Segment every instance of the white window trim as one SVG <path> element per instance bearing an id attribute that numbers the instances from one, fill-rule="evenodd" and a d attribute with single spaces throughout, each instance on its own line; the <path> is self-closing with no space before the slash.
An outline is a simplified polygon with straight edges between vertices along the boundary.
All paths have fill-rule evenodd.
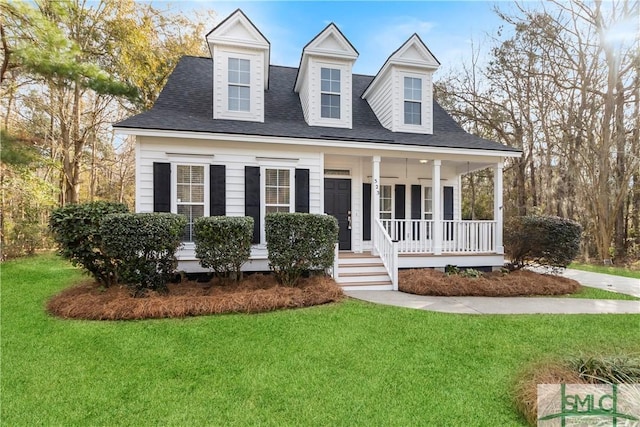
<path id="1" fill-rule="evenodd" d="M 312 121 L 310 125 L 333 127 L 352 128 L 351 95 L 346 89 L 348 85 L 349 87 L 353 84 L 347 85 L 347 78 L 351 73 L 351 69 L 348 64 L 341 62 L 313 61 L 313 71 L 315 78 L 310 81 L 310 86 L 312 95 L 309 101 L 315 103 L 311 106 L 312 112 Z M 340 70 L 340 119 L 321 117 L 321 68 L 337 69 Z"/>
<path id="2" fill-rule="evenodd" d="M 202 166 L 204 169 L 204 211 L 203 213 L 205 217 L 209 215 L 210 209 L 210 168 L 211 162 L 181 161 L 171 161 L 171 213 L 177 214 L 177 166 Z M 195 242 L 183 242 L 183 249 L 195 249 Z"/>
<path id="3" fill-rule="evenodd" d="M 343 112 L 342 105 L 343 89 L 342 91 L 343 81 L 343 72 L 341 68 L 331 67 L 325 67 L 321 66 L 320 69 L 320 118 L 324 120 L 325 119 L 330 119 L 341 120 Z M 339 117 L 322 117 L 322 96 L 323 94 L 338 96 L 340 101 L 339 106 Z M 331 76 L 331 71 L 336 70 L 339 72 L 340 78 L 338 82 L 340 87 L 340 91 L 336 92 L 330 90 L 328 91 L 322 91 L 322 69 L 328 69 Z M 329 82 L 333 81 L 330 75 Z"/>
<path id="4" fill-rule="evenodd" d="M 382 183 L 380 185 L 380 193 L 379 195 L 380 201 L 379 219 L 381 219 L 380 214 L 384 212 L 390 212 L 388 211 L 383 211 L 382 208 L 382 188 L 386 186 L 390 187 L 391 210 L 391 218 L 384 218 L 387 219 L 395 219 L 395 197 L 394 184 Z"/>
<path id="5" fill-rule="evenodd" d="M 235 56 L 229 55 L 227 58 L 227 87 L 226 110 L 231 113 L 250 113 L 253 104 L 252 97 L 252 87 L 251 83 L 252 77 L 252 67 L 251 60 L 246 58 L 242 58 Z M 230 86 L 245 87 L 249 88 L 249 110 L 233 110 L 229 108 L 229 90 Z M 235 59 L 241 61 L 248 61 L 249 65 L 249 84 L 232 82 L 228 78 L 230 70 L 229 63 L 231 59 Z"/>
<path id="6" fill-rule="evenodd" d="M 412 126 L 422 126 L 423 122 L 422 118 L 423 104 L 423 97 L 422 95 L 424 83 L 423 84 L 424 79 L 420 77 L 404 76 L 402 78 L 402 88 L 403 86 L 402 97 L 403 98 L 402 107 L 403 125 Z M 406 102 L 420 104 L 420 124 L 410 123 L 406 123 Z M 420 100 L 413 99 L 407 99 L 405 92 L 407 88 L 406 85 L 406 79 L 419 80 L 420 82 Z"/>
<path id="7" fill-rule="evenodd" d="M 430 185 L 424 185 L 423 184 L 422 189 L 421 220 L 427 220 L 424 216 L 428 213 L 426 210 L 426 193 L 428 188 L 431 189 L 431 210 L 430 215 L 431 213 L 431 219 L 429 220 L 433 220 L 433 187 Z"/>
<path id="8" fill-rule="evenodd" d="M 427 85 L 428 75 L 409 72 L 407 71 L 398 71 L 396 78 L 400 80 L 397 83 L 397 87 L 400 88 L 397 94 L 397 101 L 396 105 L 398 109 L 396 116 L 397 118 L 397 124 L 396 131 L 403 131 L 417 133 L 426 133 L 428 130 L 427 101 Z M 404 104 L 405 100 L 404 93 L 404 77 L 416 78 L 421 80 L 421 125 L 409 124 L 405 124 L 404 119 Z"/>
<path id="9" fill-rule="evenodd" d="M 236 51 L 224 50 L 216 54 L 215 60 L 221 63 L 214 66 L 214 98 L 216 98 L 215 91 L 219 90 L 221 92 L 218 106 L 222 109 L 218 112 L 214 111 L 214 118 L 234 120 L 257 121 L 263 121 L 263 117 L 260 116 L 259 111 L 264 101 L 259 92 L 262 88 L 257 77 L 259 62 L 259 54 L 252 54 L 246 51 L 242 52 Z M 230 83 L 228 77 L 229 70 L 228 63 L 230 58 L 249 60 L 250 64 L 250 81 L 249 85 L 250 91 L 250 107 L 249 111 L 239 111 L 229 110 L 229 87 Z M 219 72 L 221 76 L 217 75 Z"/>
<path id="10" fill-rule="evenodd" d="M 261 220 L 260 241 L 260 246 L 263 247 L 266 245 L 266 230 L 265 226 L 266 208 L 266 169 L 272 169 L 289 170 L 290 190 L 290 201 L 289 212 L 295 212 L 295 167 L 276 165 L 260 165 L 260 216 Z"/>

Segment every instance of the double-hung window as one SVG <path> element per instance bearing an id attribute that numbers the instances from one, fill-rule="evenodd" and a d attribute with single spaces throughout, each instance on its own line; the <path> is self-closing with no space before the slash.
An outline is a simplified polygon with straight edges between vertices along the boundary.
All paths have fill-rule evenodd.
<path id="1" fill-rule="evenodd" d="M 341 73 L 340 69 L 324 68 L 321 68 L 321 117 L 323 118 L 340 119 L 340 89 L 341 91 L 340 82 Z"/>
<path id="2" fill-rule="evenodd" d="M 422 123 L 421 119 L 422 93 L 422 78 L 404 77 L 404 123 L 408 125 L 421 125 Z"/>
<path id="3" fill-rule="evenodd" d="M 228 107 L 229 111 L 250 112 L 250 61 L 246 59 L 232 58 L 228 58 Z"/>
<path id="4" fill-rule="evenodd" d="M 424 187 L 424 206 L 423 219 L 428 220 L 433 220 L 433 191 L 432 187 Z"/>
<path id="5" fill-rule="evenodd" d="M 177 187 L 176 192 L 177 198 L 176 203 L 177 209 L 177 213 L 187 217 L 187 224 L 183 233 L 183 241 L 189 242 L 193 241 L 193 225 L 196 219 L 204 216 L 205 206 L 205 167 L 196 165 L 177 165 L 176 169 L 177 173 L 177 178 L 176 183 Z"/>
<path id="6" fill-rule="evenodd" d="M 282 212 L 291 212 L 291 171 L 288 169 L 265 169 L 265 213 Z"/>
<path id="7" fill-rule="evenodd" d="M 380 219 L 392 219 L 392 185 L 380 185 Z"/>

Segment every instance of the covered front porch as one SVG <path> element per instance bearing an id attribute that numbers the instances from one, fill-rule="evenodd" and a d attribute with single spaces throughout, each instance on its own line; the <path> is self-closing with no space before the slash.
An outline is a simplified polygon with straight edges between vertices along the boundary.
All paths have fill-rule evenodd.
<path id="1" fill-rule="evenodd" d="M 374 156 L 357 158 L 325 156 L 324 212 L 337 217 L 340 227 L 340 243 L 336 248 L 335 274 L 340 275 L 340 253 L 344 261 L 346 253 L 353 253 L 352 258 L 362 254 L 378 259 L 386 272 L 392 289 L 397 289 L 398 268 L 443 267 L 449 264 L 465 267 L 498 267 L 504 263 L 502 236 L 503 221 L 502 208 L 503 158 L 498 156 L 476 157 L 454 155 L 446 159 L 380 156 Z M 488 220 L 467 220 L 462 218 L 462 174 L 490 167 L 494 170 L 493 218 Z M 358 275 L 364 281 L 367 271 L 378 261 L 367 259 L 363 256 L 349 274 Z M 375 283 L 379 283 L 381 276 L 377 271 Z M 345 176 L 335 177 L 340 170 Z"/>

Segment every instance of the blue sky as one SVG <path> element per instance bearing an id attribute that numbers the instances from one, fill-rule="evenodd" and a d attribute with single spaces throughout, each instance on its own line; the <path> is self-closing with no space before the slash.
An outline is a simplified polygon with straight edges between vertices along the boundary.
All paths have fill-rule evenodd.
<path id="1" fill-rule="evenodd" d="M 402 2 L 380 1 L 373 2 L 359 1 L 348 2 L 344 1 L 307 2 L 291 1 L 195 1 L 174 3 L 173 6 L 189 13 L 213 9 L 217 14 L 215 22 L 210 23 L 212 28 L 237 8 L 241 8 L 245 13 L 271 42 L 271 63 L 275 65 L 298 66 L 303 47 L 330 22 L 334 22 L 351 42 L 360 54 L 354 66 L 354 72 L 364 74 L 375 74 L 390 54 L 415 32 L 419 35 L 442 65 L 441 69 L 458 68 L 464 59 L 470 57 L 472 40 L 475 45 L 488 45 L 487 37 L 495 34 L 502 22 L 493 11 L 495 5 L 505 10 L 514 10 L 512 2 L 458 1 L 420 1 Z"/>

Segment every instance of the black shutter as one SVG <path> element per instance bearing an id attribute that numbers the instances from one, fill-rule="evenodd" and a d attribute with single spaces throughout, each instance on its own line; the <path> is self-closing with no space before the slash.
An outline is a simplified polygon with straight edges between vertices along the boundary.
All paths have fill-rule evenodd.
<path id="1" fill-rule="evenodd" d="M 449 186 L 443 186 L 443 220 L 448 221 L 453 220 L 453 210 L 454 212 L 453 204 L 453 187 Z M 444 240 L 453 240 L 453 224 L 450 223 L 445 225 L 444 230 Z"/>
<path id="2" fill-rule="evenodd" d="M 210 216 L 222 216 L 226 215 L 226 169 L 224 165 L 210 165 Z"/>
<path id="3" fill-rule="evenodd" d="M 295 212 L 309 213 L 309 169 L 295 169 Z"/>
<path id="4" fill-rule="evenodd" d="M 411 219 L 421 219 L 421 198 L 422 194 L 420 185 L 411 185 Z"/>
<path id="5" fill-rule="evenodd" d="M 420 185 L 411 185 L 411 219 L 421 219 L 422 215 L 422 208 L 421 204 L 422 200 L 422 189 Z M 421 236 L 421 230 L 420 223 L 412 224 L 412 234 L 413 240 L 420 240 Z"/>
<path id="6" fill-rule="evenodd" d="M 171 208 L 171 167 L 170 163 L 159 163 L 153 162 L 153 208 L 154 212 L 170 212 Z"/>
<path id="7" fill-rule="evenodd" d="M 260 167 L 245 166 L 245 215 L 254 218 L 254 226 L 252 243 L 260 243 L 260 231 L 261 227 L 260 216 Z"/>
<path id="8" fill-rule="evenodd" d="M 363 183 L 363 206 L 362 210 L 363 214 L 363 241 L 370 241 L 371 239 L 371 184 L 367 183 Z"/>
<path id="9" fill-rule="evenodd" d="M 444 186 L 443 191 L 443 207 L 444 205 L 443 214 L 443 220 L 453 220 L 454 207 L 453 198 L 453 187 L 449 186 Z"/>
<path id="10" fill-rule="evenodd" d="M 395 187 L 395 219 L 406 219 L 406 206 L 405 202 L 406 190 L 406 186 L 402 184 L 396 184 Z M 406 235 L 405 230 L 405 222 L 399 222 L 396 226 L 396 231 L 395 240 L 404 240 Z"/>
<path id="11" fill-rule="evenodd" d="M 406 215 L 405 202 L 405 194 L 406 190 L 405 185 L 400 184 L 395 186 L 395 219 L 405 219 Z"/>

